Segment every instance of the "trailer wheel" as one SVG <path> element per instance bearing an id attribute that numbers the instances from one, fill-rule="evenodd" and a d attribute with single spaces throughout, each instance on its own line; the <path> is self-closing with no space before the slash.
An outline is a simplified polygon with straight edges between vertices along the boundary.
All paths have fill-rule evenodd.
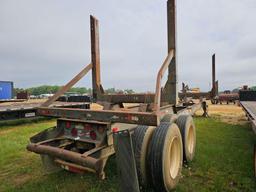
<path id="1" fill-rule="evenodd" d="M 148 160 L 150 171 L 150 176 L 151 182 L 155 191 L 168 192 L 174 189 L 178 183 L 181 175 L 183 154 L 182 140 L 179 128 L 175 123 L 161 123 L 156 129 L 153 135 L 150 146 L 149 161 Z"/>
<path id="2" fill-rule="evenodd" d="M 193 160 L 195 154 L 196 144 L 196 129 L 194 124 L 193 119 L 190 115 L 183 115 L 179 116 L 176 122 L 180 130 L 182 136 L 183 146 L 183 157 L 185 162 L 189 162 Z"/>
<path id="3" fill-rule="evenodd" d="M 147 161 L 148 147 L 153 133 L 155 129 L 155 127 L 143 126 L 138 126 L 135 130 L 133 136 L 134 153 L 136 165 L 137 173 L 139 182 L 142 187 L 146 187 L 148 182 L 147 179 L 147 174 L 148 176 L 147 169 Z"/>

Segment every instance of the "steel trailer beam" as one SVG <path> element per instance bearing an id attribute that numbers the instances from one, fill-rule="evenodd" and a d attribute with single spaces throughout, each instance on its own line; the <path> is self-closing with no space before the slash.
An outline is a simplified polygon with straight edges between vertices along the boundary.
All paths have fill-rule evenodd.
<path id="1" fill-rule="evenodd" d="M 212 84 L 211 97 L 213 98 L 218 95 L 218 81 L 216 81 L 216 63 L 215 65 L 216 60 L 216 56 L 217 55 L 213 54 L 212 59 Z"/>
<path id="2" fill-rule="evenodd" d="M 43 107 L 48 107 L 62 95 L 66 92 L 80 80 L 92 69 L 92 73 L 93 93 L 93 98 L 97 99 L 98 95 L 103 93 L 103 89 L 101 85 L 100 74 L 100 61 L 99 40 L 99 29 L 98 20 L 94 17 L 91 14 L 90 19 L 91 39 L 91 63 L 88 65 L 77 75 L 69 82 L 64 86 L 52 97 L 42 104 Z"/>
<path id="3" fill-rule="evenodd" d="M 120 123 L 137 124 L 141 125 L 158 126 L 160 121 L 160 116 L 157 115 L 152 113 L 146 112 L 138 112 L 124 111 L 102 110 L 93 110 L 81 109 L 59 108 L 53 108 L 41 107 L 37 110 L 39 114 L 44 116 L 57 117 L 76 119 L 85 120 L 91 120 L 103 122 L 109 122 L 116 123 L 116 122 Z"/>
<path id="4" fill-rule="evenodd" d="M 91 31 L 91 53 L 92 71 L 92 80 L 93 94 L 93 98 L 97 100 L 100 95 L 104 93 L 101 83 L 100 72 L 100 59 L 99 32 L 99 22 L 96 18 L 91 15 L 90 17 Z"/>
<path id="5" fill-rule="evenodd" d="M 27 150 L 40 154 L 46 154 L 52 156 L 53 156 L 67 160 L 71 161 L 80 165 L 83 166 L 96 170 L 98 170 L 99 164 L 100 163 L 98 159 L 92 157 L 88 157 L 90 156 L 84 158 L 82 154 L 71 151 L 64 149 L 62 149 L 55 147 L 44 145 L 40 145 L 32 143 L 27 145 Z"/>
<path id="6" fill-rule="evenodd" d="M 171 62 L 173 59 L 175 54 L 175 50 L 173 49 L 171 49 L 168 55 L 160 69 L 157 76 L 156 86 L 154 102 L 153 111 L 155 111 L 157 114 L 160 110 L 161 104 L 161 84 L 162 78 L 164 75 L 164 73 L 168 67 L 169 67 Z M 169 96 L 170 95 L 166 93 L 166 95 L 167 95 Z"/>
<path id="7" fill-rule="evenodd" d="M 50 98 L 44 103 L 41 105 L 44 107 L 48 107 L 54 102 L 62 95 L 67 91 L 80 80 L 89 72 L 90 69 L 91 71 L 92 65 L 93 64 L 90 64 L 88 65 L 78 74 L 70 81 L 58 91 L 55 95 Z"/>
<path id="8" fill-rule="evenodd" d="M 112 103 L 153 103 L 154 101 L 155 94 L 122 94 L 115 94 L 107 95 L 103 94 L 105 95 L 100 95 L 99 100 L 102 101 L 106 101 Z"/>
<path id="9" fill-rule="evenodd" d="M 172 50 L 174 50 L 174 56 L 169 66 L 168 79 L 164 90 L 165 96 L 165 100 L 170 104 L 177 104 L 178 102 L 178 94 L 177 83 L 178 85 L 177 76 L 177 61 L 176 56 L 177 52 L 176 47 L 176 0 L 168 0 L 167 3 L 167 15 L 168 35 L 168 53 Z"/>
<path id="10" fill-rule="evenodd" d="M 186 91 L 185 88 L 185 83 L 182 88 L 182 92 L 178 94 L 180 99 L 184 99 L 186 97 L 190 97 L 194 99 L 206 98 L 207 99 L 214 99 L 218 94 L 218 81 L 216 81 L 216 56 L 214 53 L 212 56 L 212 87 L 210 91 L 208 92 L 191 93 Z"/>
<path id="11" fill-rule="evenodd" d="M 215 63 L 215 54 L 213 54 L 212 59 L 212 87 L 213 95 L 215 95 L 216 91 L 216 78 Z"/>

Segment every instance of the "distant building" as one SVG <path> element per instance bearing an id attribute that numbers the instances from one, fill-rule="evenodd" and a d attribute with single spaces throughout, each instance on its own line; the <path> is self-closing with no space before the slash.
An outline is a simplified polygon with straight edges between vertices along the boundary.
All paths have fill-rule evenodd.
<path id="1" fill-rule="evenodd" d="M 7 81 L 0 81 L 0 100 L 8 100 L 13 98 L 14 93 L 13 86 L 13 82 Z"/>

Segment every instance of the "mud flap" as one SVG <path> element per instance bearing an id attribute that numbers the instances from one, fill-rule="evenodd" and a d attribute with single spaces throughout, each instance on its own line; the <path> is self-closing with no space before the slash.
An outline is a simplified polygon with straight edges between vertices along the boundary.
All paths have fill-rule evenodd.
<path id="1" fill-rule="evenodd" d="M 48 155 L 41 155 L 41 158 L 43 165 L 45 173 L 48 174 L 54 173 L 59 171 L 63 169 L 54 162 L 54 158 Z"/>
<path id="2" fill-rule="evenodd" d="M 132 141 L 131 134 L 127 129 L 123 131 L 113 133 L 114 140 L 114 144 L 116 155 L 116 160 L 118 169 L 118 173 L 120 178 L 120 191 L 123 192 L 128 192 L 126 191 L 133 192 L 140 192 L 139 184 L 138 179 L 135 161 L 133 146 Z"/>

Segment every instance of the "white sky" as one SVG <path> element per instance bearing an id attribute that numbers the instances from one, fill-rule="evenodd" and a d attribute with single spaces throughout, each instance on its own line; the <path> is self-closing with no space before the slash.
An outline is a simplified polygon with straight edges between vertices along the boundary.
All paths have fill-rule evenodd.
<path id="1" fill-rule="evenodd" d="M 140 91 L 153 90 L 155 86 L 155 80 L 157 72 L 167 54 L 166 0 L 73 0 L 0 0 L 0 80 L 9 80 L 14 81 L 16 87 L 28 87 L 46 84 L 63 85 L 68 81 L 86 65 L 90 62 L 90 44 L 89 15 L 92 14 L 100 20 L 101 71 L 103 87 L 107 88 L 112 87 L 124 89 L 131 88 Z M 256 0 L 177 0 L 178 12 L 178 67 L 179 82 L 186 82 L 192 87 L 199 87 L 205 91 L 210 89 L 211 77 L 211 55 L 216 52 L 217 77 L 221 90 L 235 88 L 245 84 L 252 85 L 256 84 L 255 80 L 256 64 Z M 77 86 L 91 87 L 91 80 L 89 75 L 81 81 Z"/>

